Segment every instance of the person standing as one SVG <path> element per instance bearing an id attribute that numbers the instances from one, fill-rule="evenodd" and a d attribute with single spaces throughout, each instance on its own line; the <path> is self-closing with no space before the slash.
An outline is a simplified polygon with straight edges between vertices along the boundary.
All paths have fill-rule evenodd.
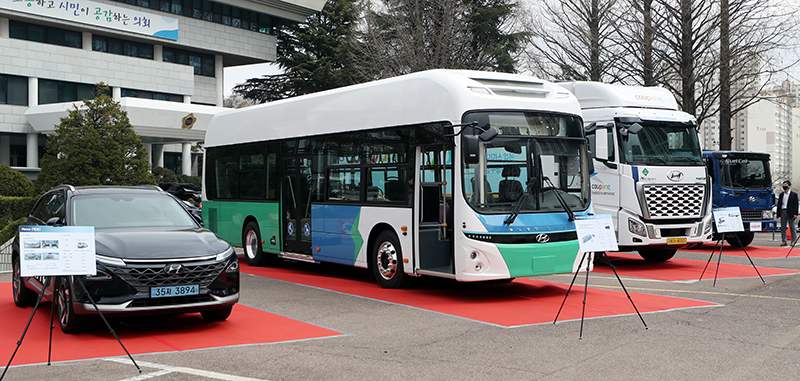
<path id="1" fill-rule="evenodd" d="M 784 191 L 779 195 L 777 207 L 780 218 L 781 228 L 781 235 L 782 241 L 781 246 L 787 246 L 787 235 L 786 228 L 788 227 L 791 232 L 791 242 L 794 244 L 797 240 L 797 235 L 795 225 L 795 220 L 798 214 L 798 194 L 790 190 L 791 182 L 787 180 L 783 182 L 782 186 Z"/>

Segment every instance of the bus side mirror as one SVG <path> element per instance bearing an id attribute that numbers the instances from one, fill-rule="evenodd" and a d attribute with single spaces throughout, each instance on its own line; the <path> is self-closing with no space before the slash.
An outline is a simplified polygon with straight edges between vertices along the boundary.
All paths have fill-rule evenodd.
<path id="1" fill-rule="evenodd" d="M 479 137 L 480 141 L 484 142 L 488 142 L 492 140 L 498 135 L 498 131 L 493 127 L 491 127 L 479 135 Z"/>
<path id="2" fill-rule="evenodd" d="M 462 138 L 462 153 L 463 159 L 465 164 L 478 164 L 480 159 L 479 154 L 480 145 L 479 136 L 471 135 L 463 135 Z"/>

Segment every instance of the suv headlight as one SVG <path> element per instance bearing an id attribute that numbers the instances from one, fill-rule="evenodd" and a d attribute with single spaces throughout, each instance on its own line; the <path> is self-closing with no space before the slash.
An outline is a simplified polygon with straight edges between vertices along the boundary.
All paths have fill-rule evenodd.
<path id="1" fill-rule="evenodd" d="M 645 228 L 644 224 L 634 219 L 630 218 L 629 217 L 628 222 L 629 231 L 634 234 L 642 236 L 646 236 Z"/>
<path id="2" fill-rule="evenodd" d="M 216 259 L 216 261 L 222 261 L 226 259 L 232 255 L 235 255 L 233 247 L 228 246 L 230 247 L 229 248 L 221 253 L 217 254 Z"/>

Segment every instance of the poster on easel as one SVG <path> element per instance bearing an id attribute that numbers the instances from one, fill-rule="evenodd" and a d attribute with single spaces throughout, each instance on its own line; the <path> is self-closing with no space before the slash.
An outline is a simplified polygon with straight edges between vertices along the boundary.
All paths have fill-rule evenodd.
<path id="1" fill-rule="evenodd" d="M 611 215 L 590 215 L 586 216 L 575 216 L 575 224 L 579 242 L 581 252 L 595 252 L 618 251 L 617 240 Z"/>
<path id="2" fill-rule="evenodd" d="M 730 207 L 726 208 L 718 208 L 713 210 L 713 218 L 718 233 L 736 232 L 740 232 L 744 231 L 744 227 L 739 207 Z"/>
<path id="3" fill-rule="evenodd" d="M 53 226 L 30 226 L 24 225 L 19 227 L 20 257 L 20 275 L 24 277 L 41 276 L 91 275 L 96 275 L 94 227 L 74 226 L 57 227 Z"/>

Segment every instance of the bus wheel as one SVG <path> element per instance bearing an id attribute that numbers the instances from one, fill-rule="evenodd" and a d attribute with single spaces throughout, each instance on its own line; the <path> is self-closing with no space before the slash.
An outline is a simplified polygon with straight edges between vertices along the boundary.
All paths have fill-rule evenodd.
<path id="1" fill-rule="evenodd" d="M 371 268 L 378 284 L 383 288 L 402 288 L 407 285 L 409 276 L 404 273 L 402 258 L 402 253 L 395 234 L 390 231 L 383 231 L 378 235 L 373 248 L 372 253 L 369 258 Z"/>
<path id="2" fill-rule="evenodd" d="M 664 262 L 670 259 L 674 256 L 678 249 L 656 249 L 650 248 L 648 249 L 639 249 L 638 252 L 643 259 L 648 262 Z"/>
<path id="3" fill-rule="evenodd" d="M 753 241 L 754 237 L 754 232 L 741 232 L 739 233 L 733 233 L 736 234 L 729 237 L 727 235 L 725 239 L 732 247 L 746 247 Z"/>
<path id="4" fill-rule="evenodd" d="M 258 266 L 269 265 L 274 262 L 275 256 L 271 254 L 264 253 L 262 249 L 262 242 L 258 225 L 256 222 L 252 221 L 246 225 L 243 236 L 243 247 L 247 263 L 251 266 Z"/>

